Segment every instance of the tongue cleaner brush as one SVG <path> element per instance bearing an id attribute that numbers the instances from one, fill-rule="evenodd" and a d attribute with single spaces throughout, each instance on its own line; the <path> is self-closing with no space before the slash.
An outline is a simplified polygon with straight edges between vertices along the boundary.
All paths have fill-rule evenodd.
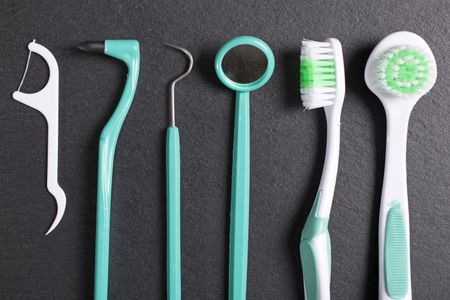
<path id="1" fill-rule="evenodd" d="M 48 49 L 32 40 L 28 45 L 29 53 L 26 67 L 20 84 L 17 90 L 12 95 L 13 99 L 33 108 L 41 112 L 47 121 L 48 129 L 47 175 L 47 189 L 52 194 L 56 201 L 57 207 L 57 211 L 56 216 L 51 226 L 46 235 L 52 232 L 60 222 L 64 214 L 66 205 L 66 195 L 58 183 L 58 137 L 59 115 L 59 72 L 58 65 L 54 56 Z M 36 53 L 42 57 L 48 65 L 49 71 L 49 78 L 47 84 L 40 91 L 33 93 L 24 93 L 20 91 L 22 85 L 24 81 L 28 68 L 32 52 Z"/>
<path id="2" fill-rule="evenodd" d="M 174 300 L 181 300 L 181 255 L 180 226 L 180 148 L 179 133 L 178 129 L 175 125 L 175 84 L 187 76 L 191 72 L 193 65 L 193 58 L 189 51 L 183 48 L 174 45 L 166 44 L 168 46 L 182 51 L 189 58 L 189 64 L 187 70 L 173 81 L 170 88 L 170 106 L 171 114 L 170 125 L 167 129 L 166 144 L 166 183 L 167 205 L 167 299 Z"/>
<path id="3" fill-rule="evenodd" d="M 107 300 L 108 292 L 109 243 L 110 237 L 110 219 L 111 201 L 112 179 L 114 156 L 117 140 L 123 123 L 132 104 L 138 80 L 140 61 L 140 57 L 139 42 L 135 40 L 107 40 L 103 42 L 86 42 L 79 45 L 78 48 L 83 51 L 95 53 L 102 53 L 120 60 L 124 62 L 128 68 L 128 74 L 123 93 L 118 104 L 116 109 L 101 133 L 99 145 L 98 176 L 97 207 L 95 270 L 94 299 L 99 300 Z"/>
<path id="4" fill-rule="evenodd" d="M 345 92 L 345 79 L 342 49 L 340 42 L 336 39 L 330 38 L 323 42 L 306 40 L 302 42 L 300 66 L 300 88 L 303 105 L 307 110 L 323 107 L 327 122 L 327 140 L 325 161 L 322 176 L 314 204 L 305 224 L 301 236 L 300 251 L 303 274 L 305 295 L 307 300 L 323 300 L 330 299 L 331 257 L 331 248 L 328 224 L 333 198 L 338 168 L 340 133 L 340 120 Z"/>
<path id="5" fill-rule="evenodd" d="M 229 277 L 229 300 L 241 300 L 246 299 L 248 248 L 249 207 L 250 189 L 250 92 L 262 87 L 270 78 L 274 70 L 275 62 L 273 53 L 268 45 L 263 41 L 255 37 L 247 36 L 240 36 L 230 40 L 221 47 L 215 58 L 215 69 L 218 77 L 223 84 L 236 92 L 236 101 L 233 148 L 232 182 L 231 193 L 230 242 Z"/>
<path id="6" fill-rule="evenodd" d="M 431 89 L 435 82 L 437 74 L 436 63 L 431 50 L 425 41 L 419 36 L 410 32 L 396 32 L 383 39 L 375 48 L 368 59 L 365 70 L 365 81 L 370 90 L 379 98 L 383 105 L 386 113 L 387 132 L 384 180 L 380 206 L 379 229 L 379 299 L 412 299 L 410 264 L 410 242 L 406 158 L 408 125 L 410 114 L 417 101 Z"/>

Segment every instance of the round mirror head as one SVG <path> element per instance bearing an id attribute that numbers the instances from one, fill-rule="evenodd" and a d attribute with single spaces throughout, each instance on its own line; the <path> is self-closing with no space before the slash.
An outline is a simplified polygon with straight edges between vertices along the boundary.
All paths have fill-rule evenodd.
<path id="1" fill-rule="evenodd" d="M 251 91 L 257 89 L 266 83 L 270 78 L 274 69 L 274 56 L 271 50 L 267 44 L 258 38 L 246 36 L 241 36 L 230 40 L 221 47 L 215 58 L 215 66 L 216 72 L 221 82 L 231 89 L 242 92 Z"/>
<path id="2" fill-rule="evenodd" d="M 254 82 L 262 76 L 267 68 L 267 59 L 264 53 L 259 49 L 253 46 L 247 45 L 239 45 L 229 50 L 225 55 L 222 62 L 222 70 L 228 78 L 237 83 L 246 84 Z"/>

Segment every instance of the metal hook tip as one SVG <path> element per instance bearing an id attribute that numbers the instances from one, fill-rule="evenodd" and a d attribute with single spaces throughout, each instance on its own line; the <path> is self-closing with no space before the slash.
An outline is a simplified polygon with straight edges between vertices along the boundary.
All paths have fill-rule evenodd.
<path id="1" fill-rule="evenodd" d="M 193 65 L 193 59 L 192 55 L 187 49 L 168 43 L 164 43 L 166 46 L 179 50 L 185 54 L 188 58 L 189 60 L 189 64 L 187 70 L 179 76 L 172 81 L 170 91 L 171 114 L 171 119 L 170 126 L 173 127 L 175 126 L 175 84 L 179 81 L 184 78 L 191 72 Z"/>
<path id="2" fill-rule="evenodd" d="M 185 53 L 188 57 L 190 61 L 190 65 L 194 64 L 193 63 L 193 57 L 191 53 L 187 49 L 173 44 L 167 43 L 163 43 L 164 45 L 169 47 L 172 48 L 179 50 Z"/>

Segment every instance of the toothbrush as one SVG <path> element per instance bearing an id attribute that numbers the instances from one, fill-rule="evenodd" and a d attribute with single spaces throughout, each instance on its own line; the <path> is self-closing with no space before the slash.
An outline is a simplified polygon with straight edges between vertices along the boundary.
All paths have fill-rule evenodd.
<path id="1" fill-rule="evenodd" d="M 305 294 L 306 300 L 325 300 L 330 299 L 331 257 L 330 237 L 328 230 L 328 224 L 336 181 L 338 166 L 340 135 L 340 118 L 345 92 L 345 79 L 342 49 L 340 42 L 336 39 L 330 38 L 323 42 L 304 40 L 302 44 L 300 60 L 300 89 L 303 105 L 308 110 L 323 107 L 325 112 L 327 123 L 327 141 L 325 161 L 321 180 L 313 207 L 302 230 L 300 248 Z"/>
<path id="2" fill-rule="evenodd" d="M 78 48 L 83 51 L 95 53 L 102 53 L 120 60 L 124 62 L 128 68 L 128 75 L 122 95 L 115 111 L 110 119 L 105 126 L 100 137 L 99 148 L 97 206 L 96 235 L 95 268 L 94 300 L 106 300 L 108 296 L 109 243 L 110 237 L 110 222 L 112 179 L 115 149 L 122 125 L 127 115 L 133 101 L 138 79 L 140 63 L 140 53 L 139 42 L 135 40 L 107 40 L 99 42 L 86 42 L 79 45 Z"/>
<path id="3" fill-rule="evenodd" d="M 166 142 L 166 182 L 167 204 L 167 300 L 181 300 L 181 265 L 180 208 L 180 141 L 178 128 L 175 125 L 175 84 L 187 76 L 191 72 L 193 65 L 193 58 L 190 52 L 186 49 L 170 44 L 165 44 L 182 52 L 189 58 L 189 64 L 187 70 L 182 74 L 172 81 L 170 91 L 170 104 L 171 114 L 170 125 L 167 129 Z"/>
<path id="4" fill-rule="evenodd" d="M 436 80 L 437 72 L 436 63 L 431 50 L 425 41 L 419 36 L 410 32 L 403 31 L 394 33 L 383 39 L 375 48 L 368 59 L 365 70 L 365 81 L 370 90 L 379 98 L 383 105 L 386 113 L 387 133 L 384 177 L 380 208 L 379 227 L 379 299 L 385 300 L 396 299 L 412 299 L 410 264 L 410 243 L 406 159 L 408 124 L 411 111 L 419 99 L 432 88 Z"/>

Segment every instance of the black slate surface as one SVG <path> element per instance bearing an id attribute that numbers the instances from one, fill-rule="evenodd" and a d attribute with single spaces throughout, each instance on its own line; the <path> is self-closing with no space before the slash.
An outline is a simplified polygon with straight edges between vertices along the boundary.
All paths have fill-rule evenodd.
<path id="1" fill-rule="evenodd" d="M 318 40 L 336 36 L 343 44 L 347 81 L 347 94 L 342 115 L 342 138 L 340 164 L 330 226 L 332 241 L 332 299 L 377 299 L 377 244 L 378 210 L 384 164 L 385 118 L 381 103 L 366 88 L 363 78 L 365 62 L 375 44 L 389 33 L 401 30 L 414 31 L 426 39 L 435 54 L 438 66 L 438 77 L 435 87 L 416 105 L 411 118 L 407 153 L 411 228 L 412 287 L 414 299 L 448 299 L 450 278 L 449 206 L 447 197 L 450 193 L 449 53 L 450 3 L 446 1 L 138 1 L 18 1 L 2 0 L 0 12 L 0 299 L 91 299 L 93 294 L 97 145 L 100 131 L 114 109 L 122 90 L 126 69 L 121 63 L 107 57 L 82 54 L 73 47 L 81 41 L 120 38 L 136 38 L 141 42 L 142 64 L 136 98 L 119 138 L 114 173 L 110 268 L 110 299 L 165 299 L 165 223 L 164 146 L 165 128 L 168 123 L 168 83 L 186 67 L 183 55 L 162 46 L 161 42 L 170 42 L 190 49 L 195 59 L 194 72 L 177 86 L 177 123 L 181 131 L 182 169 L 182 270 L 184 299 L 225 299 L 227 294 L 228 240 L 231 160 L 234 94 L 218 82 L 213 69 L 214 54 L 223 42 L 237 35 L 255 35 L 266 41 L 273 49 L 277 61 L 274 75 L 267 85 L 252 94 L 251 118 L 251 205 L 247 299 L 303 299 L 298 250 L 299 234 L 312 204 L 321 173 L 325 142 L 325 122 L 322 110 L 304 112 L 300 104 L 298 89 L 298 54 L 302 37 Z M 46 190 L 46 123 L 38 112 L 12 100 L 11 95 L 20 82 L 27 55 L 27 45 L 34 37 L 55 54 L 60 68 L 60 183 L 68 196 L 67 210 L 62 222 L 50 236 L 44 236 L 55 215 L 55 202 Z M 34 54 L 24 87 L 25 91 L 36 91 L 45 84 L 47 72 L 42 60 Z"/>

